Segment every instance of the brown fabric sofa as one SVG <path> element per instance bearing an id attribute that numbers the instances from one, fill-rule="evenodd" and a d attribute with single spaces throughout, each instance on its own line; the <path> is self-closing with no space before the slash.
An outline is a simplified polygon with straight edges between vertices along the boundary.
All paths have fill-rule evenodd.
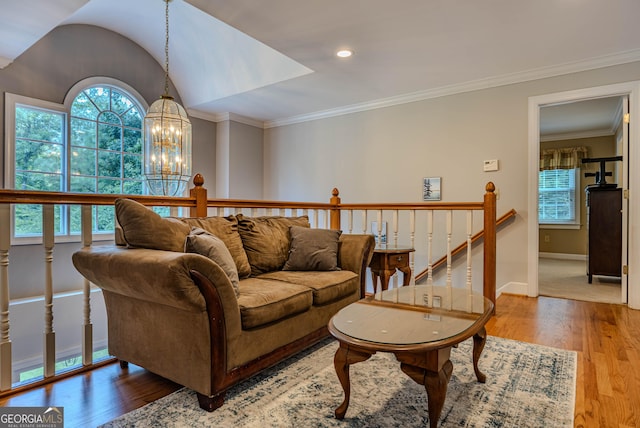
<path id="1" fill-rule="evenodd" d="M 122 199 L 116 202 L 116 213 L 123 245 L 94 247 L 80 250 L 73 255 L 73 263 L 80 273 L 103 290 L 108 318 L 108 345 L 110 354 L 120 359 L 122 365 L 131 362 L 196 391 L 201 408 L 211 411 L 223 405 L 225 391 L 231 386 L 320 340 L 327 335 L 326 327 L 329 320 L 339 309 L 359 299 L 364 288 L 364 274 L 371 257 L 374 241 L 371 235 L 342 235 L 337 231 L 310 229 L 307 217 L 253 217 L 238 216 L 179 219 L 163 218 L 136 202 Z M 201 242 L 214 243 L 208 247 Z"/>

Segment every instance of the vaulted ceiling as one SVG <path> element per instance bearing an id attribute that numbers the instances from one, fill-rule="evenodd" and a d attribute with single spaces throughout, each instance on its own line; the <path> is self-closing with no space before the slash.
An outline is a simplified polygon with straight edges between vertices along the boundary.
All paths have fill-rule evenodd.
<path id="1" fill-rule="evenodd" d="M 597 68 L 640 60 L 640 2 L 636 0 L 542 0 L 530 1 L 496 0 L 477 1 L 471 0 L 325 0 L 319 1 L 281 0 L 171 0 L 170 5 L 170 74 L 189 113 L 213 118 L 230 113 L 276 124 L 423 99 Z M 151 53 L 160 64 L 164 64 L 164 0 L 23 0 L 3 3 L 0 18 L 0 67 L 5 67 L 56 26 L 77 23 L 101 26 L 126 36 Z M 335 56 L 336 51 L 343 48 L 353 49 L 354 55 L 346 60 Z"/>

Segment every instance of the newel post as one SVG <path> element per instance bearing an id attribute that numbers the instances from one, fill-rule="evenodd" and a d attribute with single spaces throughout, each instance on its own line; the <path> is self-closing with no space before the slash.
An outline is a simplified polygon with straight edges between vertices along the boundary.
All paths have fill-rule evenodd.
<path id="1" fill-rule="evenodd" d="M 337 188 L 332 189 L 332 196 L 330 199 L 330 203 L 333 207 L 330 210 L 330 228 L 334 230 L 341 230 L 340 210 L 339 206 L 341 202 L 341 198 L 338 196 L 339 192 Z"/>
<path id="2" fill-rule="evenodd" d="M 495 313 L 496 291 L 496 221 L 497 213 L 495 187 L 494 183 L 488 182 L 486 186 L 486 192 L 484 196 L 484 257 L 483 280 L 483 295 L 494 303 L 494 315 Z"/>
<path id="3" fill-rule="evenodd" d="M 195 198 L 196 206 L 190 208 L 190 217 L 207 217 L 207 190 L 203 187 L 204 179 L 202 175 L 198 173 L 193 178 L 194 187 L 190 189 L 190 197 Z"/>

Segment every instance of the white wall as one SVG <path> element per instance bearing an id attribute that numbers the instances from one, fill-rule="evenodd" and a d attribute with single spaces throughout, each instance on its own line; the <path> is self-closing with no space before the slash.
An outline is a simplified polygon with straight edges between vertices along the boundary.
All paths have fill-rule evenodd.
<path id="1" fill-rule="evenodd" d="M 443 201 L 480 201 L 487 181 L 494 181 L 499 191 L 498 216 L 514 207 L 519 213 L 514 223 L 500 231 L 498 239 L 497 285 L 527 282 L 527 247 L 528 133 L 528 97 L 537 95 L 636 80 L 640 74 L 640 62 L 619 66 L 454 95 L 385 108 L 269 129 L 265 131 L 265 199 L 328 201 L 331 189 L 337 187 L 344 202 L 421 201 L 421 181 L 423 177 L 441 176 Z M 481 171 L 485 159 L 499 159 L 500 171 L 488 173 Z"/>

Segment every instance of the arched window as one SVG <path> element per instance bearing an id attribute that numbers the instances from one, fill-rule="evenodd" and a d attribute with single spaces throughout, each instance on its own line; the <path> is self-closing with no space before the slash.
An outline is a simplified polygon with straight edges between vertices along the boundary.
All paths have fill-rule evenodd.
<path id="1" fill-rule="evenodd" d="M 70 192 L 109 194 L 143 194 L 145 189 L 143 184 L 142 165 L 143 148 L 142 143 L 143 113 L 135 100 L 123 90 L 114 86 L 98 85 L 85 88 L 74 98 L 70 108 L 69 161 L 68 188 Z M 107 206 L 94 206 L 93 221 L 95 232 L 112 231 L 114 227 L 113 207 Z M 75 206 L 70 209 L 70 231 L 77 234 L 80 230 L 80 207 Z"/>
<path id="2" fill-rule="evenodd" d="M 124 83 L 108 78 L 90 78 L 80 82 L 69 90 L 64 105 L 10 94 L 5 97 L 5 108 L 9 113 L 7 147 L 7 167 L 10 179 L 7 185 L 16 189 L 105 194 L 145 194 L 146 190 L 142 169 L 143 161 L 142 132 L 145 107 L 142 97 Z M 14 215 L 14 237 L 40 236 L 42 230 L 40 213 L 41 207 L 37 205 L 17 205 Z M 80 232 L 80 206 L 62 207 L 56 206 L 56 235 L 74 235 Z M 94 232 L 112 233 L 114 227 L 113 206 L 96 206 L 93 213 Z"/>
<path id="3" fill-rule="evenodd" d="M 86 89 L 76 96 L 71 105 L 70 114 L 70 124 L 69 191 L 73 192 L 111 194 L 143 194 L 142 157 L 142 131 L 143 115 L 136 103 L 125 92 L 109 86 L 94 86 Z"/>

